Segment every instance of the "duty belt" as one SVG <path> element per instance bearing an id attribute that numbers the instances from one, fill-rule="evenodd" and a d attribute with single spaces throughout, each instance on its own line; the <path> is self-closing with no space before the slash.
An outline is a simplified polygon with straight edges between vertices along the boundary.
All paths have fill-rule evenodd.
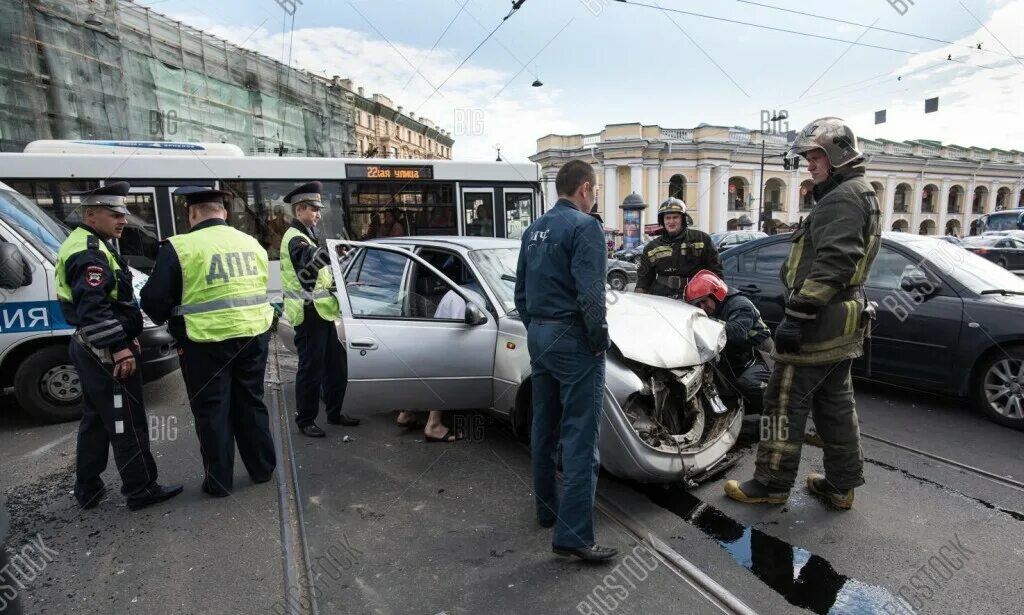
<path id="1" fill-rule="evenodd" d="M 579 319 L 572 317 L 559 319 L 553 318 L 532 318 L 531 321 L 538 324 L 550 324 L 573 325 L 580 324 Z"/>
<path id="2" fill-rule="evenodd" d="M 656 279 L 659 283 L 673 290 L 678 290 L 686 287 L 686 278 L 682 276 L 669 276 L 657 274 Z"/>
<path id="3" fill-rule="evenodd" d="M 96 347 L 87 341 L 81 330 L 76 330 L 72 335 L 72 339 L 95 355 L 102 363 L 109 365 L 114 363 L 109 349 L 101 349 Z"/>

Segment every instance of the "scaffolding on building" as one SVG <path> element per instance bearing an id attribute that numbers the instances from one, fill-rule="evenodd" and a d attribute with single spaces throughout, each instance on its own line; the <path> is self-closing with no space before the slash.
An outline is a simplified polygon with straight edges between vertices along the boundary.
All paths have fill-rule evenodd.
<path id="1" fill-rule="evenodd" d="M 108 139 L 235 143 L 248 155 L 343 156 L 356 154 L 353 94 L 334 81 L 295 68 L 196 29 L 129 0 L 0 0 L 0 151 L 22 151 L 26 144 L 37 139 Z"/>

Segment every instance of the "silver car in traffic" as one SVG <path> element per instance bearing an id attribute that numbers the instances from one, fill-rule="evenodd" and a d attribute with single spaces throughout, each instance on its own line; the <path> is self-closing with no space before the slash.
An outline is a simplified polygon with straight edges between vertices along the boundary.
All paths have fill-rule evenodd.
<path id="1" fill-rule="evenodd" d="M 484 410 L 508 422 L 516 435 L 527 441 L 531 422 L 531 368 L 524 325 L 517 316 L 513 296 L 520 243 L 516 240 L 468 237 L 406 237 L 364 242 L 328 241 L 335 280 L 345 280 L 337 289 L 342 315 L 336 324 L 348 358 L 348 386 L 343 411 L 354 414 L 398 410 Z M 646 482 L 693 481 L 722 469 L 740 430 L 743 407 L 725 403 L 719 394 L 714 366 L 725 344 L 724 326 L 690 305 L 670 299 L 609 291 L 607 297 L 609 333 L 614 347 L 607 353 L 606 385 L 599 446 L 602 465 L 615 476 Z M 437 307 L 448 293 L 455 293 L 466 302 L 464 318 L 434 318 Z M 289 345 L 290 329 L 284 321 L 278 329 Z"/>

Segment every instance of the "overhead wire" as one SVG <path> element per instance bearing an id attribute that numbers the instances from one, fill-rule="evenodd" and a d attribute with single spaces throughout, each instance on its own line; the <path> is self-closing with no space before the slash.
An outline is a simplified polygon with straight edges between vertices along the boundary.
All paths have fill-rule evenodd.
<path id="1" fill-rule="evenodd" d="M 400 94 L 405 92 L 416 75 L 421 69 L 423 64 L 436 48 L 440 42 L 446 35 L 459 16 L 463 13 L 469 0 L 463 0 L 463 1 L 458 11 L 448 23 L 441 33 L 434 42 L 432 46 L 423 57 L 410 75 L 406 82 L 403 86 Z"/>

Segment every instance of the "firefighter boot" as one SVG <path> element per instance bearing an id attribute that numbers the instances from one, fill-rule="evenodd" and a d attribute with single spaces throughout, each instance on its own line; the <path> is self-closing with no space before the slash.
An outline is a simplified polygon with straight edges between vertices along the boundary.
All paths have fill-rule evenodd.
<path id="1" fill-rule="evenodd" d="M 770 489 L 757 480 L 752 479 L 743 483 L 733 480 L 726 481 L 724 488 L 726 495 L 731 498 L 740 502 L 750 503 L 785 504 L 789 495 L 789 490 L 774 491 Z"/>
<path id="2" fill-rule="evenodd" d="M 807 488 L 813 494 L 823 499 L 834 507 L 845 510 L 851 509 L 854 501 L 854 489 L 839 490 L 835 488 L 825 476 L 817 473 L 810 473 L 807 478 Z"/>

